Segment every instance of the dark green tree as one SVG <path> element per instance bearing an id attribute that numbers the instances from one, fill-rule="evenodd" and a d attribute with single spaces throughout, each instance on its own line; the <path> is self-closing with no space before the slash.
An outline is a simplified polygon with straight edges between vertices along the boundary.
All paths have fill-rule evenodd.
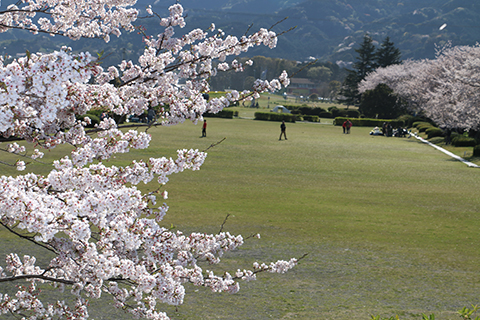
<path id="1" fill-rule="evenodd" d="M 362 43 L 358 49 L 355 49 L 355 52 L 359 55 L 356 57 L 356 61 L 353 65 L 354 71 L 356 72 L 359 82 L 365 78 L 368 73 L 372 72 L 376 69 L 377 65 L 376 58 L 376 49 L 374 45 L 373 46 L 373 41 L 371 37 L 367 34 L 365 34 Z"/>
<path id="2" fill-rule="evenodd" d="M 354 50 L 358 53 L 352 70 L 347 70 L 348 74 L 343 83 L 342 88 L 340 91 L 340 101 L 348 105 L 355 105 L 359 103 L 361 97 L 358 91 L 358 84 L 365 78 L 367 74 L 374 71 L 377 67 L 376 58 L 376 50 L 371 37 L 367 34 L 365 34 L 362 43 L 359 48 Z"/>
<path id="3" fill-rule="evenodd" d="M 388 36 L 387 36 L 381 44 L 376 53 L 376 64 L 380 67 L 386 67 L 390 65 L 399 64 L 401 63 L 401 53 L 399 49 L 395 47 L 393 43 Z"/>
<path id="4" fill-rule="evenodd" d="M 359 83 L 357 75 L 354 70 L 348 70 L 347 69 L 348 73 L 339 91 L 339 95 L 337 97 L 338 101 L 342 102 L 348 106 L 357 104 L 359 100 L 360 96 L 358 89 L 358 83 Z"/>
<path id="5" fill-rule="evenodd" d="M 363 93 L 359 107 L 359 111 L 367 117 L 371 118 L 390 119 L 396 118 L 404 113 L 405 111 L 404 105 L 400 99 L 394 94 L 392 89 L 385 84 L 379 84 L 375 89 L 367 91 Z"/>

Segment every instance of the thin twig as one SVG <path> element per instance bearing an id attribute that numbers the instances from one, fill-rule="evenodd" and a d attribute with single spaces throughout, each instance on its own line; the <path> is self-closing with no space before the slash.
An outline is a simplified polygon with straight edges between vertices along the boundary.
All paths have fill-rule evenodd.
<path id="1" fill-rule="evenodd" d="M 224 138 L 217 142 L 212 144 L 206 149 L 201 152 L 205 152 L 214 147 L 218 145 L 224 141 L 225 139 L 226 141 L 226 137 L 224 137 Z"/>
<path id="2" fill-rule="evenodd" d="M 224 220 L 218 233 L 221 233 L 223 229 L 223 228 L 227 221 L 229 216 L 231 215 L 229 214 L 227 214 Z"/>
<path id="3" fill-rule="evenodd" d="M 275 36 L 277 36 L 277 37 L 285 34 L 297 28 L 297 26 L 295 26 L 290 28 L 287 30 L 283 31 Z"/>
<path id="4" fill-rule="evenodd" d="M 253 25 L 253 23 L 251 24 L 247 27 L 247 29 L 244 34 L 245 38 L 246 37 L 249 31 Z"/>
<path id="5" fill-rule="evenodd" d="M 269 28 L 268 31 L 272 30 L 275 26 L 281 23 L 287 19 L 288 19 L 288 16 L 278 21 Z M 294 28 L 296 28 L 296 26 L 292 28 L 289 29 L 291 30 L 295 29 Z"/>

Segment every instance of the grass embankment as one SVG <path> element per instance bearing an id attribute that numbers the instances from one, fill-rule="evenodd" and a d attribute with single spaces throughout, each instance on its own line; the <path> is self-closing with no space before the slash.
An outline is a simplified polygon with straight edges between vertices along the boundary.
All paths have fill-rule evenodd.
<path id="1" fill-rule="evenodd" d="M 234 272 L 236 267 L 250 268 L 252 261 L 270 261 L 309 254 L 295 269 L 284 275 L 261 274 L 258 281 L 241 285 L 243 289 L 237 295 L 215 294 L 201 288 L 187 288 L 186 303 L 178 308 L 164 306 L 172 319 L 369 319 L 372 313 L 387 316 L 399 314 L 401 319 L 419 319 L 421 313 L 435 313 L 438 319 L 456 319 L 455 310 L 479 302 L 479 288 L 480 256 L 478 252 L 480 224 L 479 169 L 473 169 L 414 139 L 377 137 L 367 135 L 371 128 L 353 128 L 350 135 L 341 134 L 341 127 L 309 123 L 287 124 L 287 141 L 278 141 L 279 123 L 236 119 L 230 120 L 213 118 L 208 120 L 207 138 L 200 138 L 201 127 L 188 123 L 174 127 L 150 129 L 155 141 L 150 149 L 119 156 L 115 163 L 125 163 L 140 156 L 175 156 L 175 150 L 181 148 L 197 148 L 201 150 L 227 136 L 225 141 L 210 151 L 202 170 L 172 176 L 167 186 L 170 210 L 164 222 L 186 231 L 217 232 L 226 216 L 230 214 L 224 230 L 245 235 L 261 232 L 262 240 L 248 240 L 242 249 L 225 257 L 223 267 L 211 269 Z M 99 319 L 118 319 L 118 313 L 109 314 L 104 306 L 91 315 Z"/>

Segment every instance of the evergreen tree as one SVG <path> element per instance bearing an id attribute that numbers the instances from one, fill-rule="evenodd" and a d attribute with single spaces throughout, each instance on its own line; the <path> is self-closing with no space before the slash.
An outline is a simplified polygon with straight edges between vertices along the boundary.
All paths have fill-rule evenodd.
<path id="1" fill-rule="evenodd" d="M 348 105 L 356 105 L 360 100 L 360 95 L 357 88 L 359 83 L 365 78 L 368 73 L 375 71 L 377 65 L 376 60 L 375 47 L 372 38 L 367 34 L 365 34 L 360 48 L 354 50 L 358 53 L 356 62 L 353 65 L 353 70 L 347 70 L 348 74 L 344 81 L 340 94 L 343 97 L 339 100 Z"/>
<path id="2" fill-rule="evenodd" d="M 358 103 L 359 99 L 358 83 L 356 71 L 352 70 L 347 70 L 348 74 L 345 79 L 339 92 L 338 100 L 343 103 L 347 105 L 354 105 Z"/>
<path id="3" fill-rule="evenodd" d="M 371 37 L 367 34 L 365 34 L 362 43 L 359 48 L 354 51 L 358 53 L 357 60 L 353 65 L 355 71 L 357 75 L 358 81 L 359 82 L 365 78 L 368 73 L 375 71 L 377 66 L 376 57 L 376 49 L 374 45 L 373 46 L 373 41 Z"/>
<path id="4" fill-rule="evenodd" d="M 386 67 L 390 65 L 399 64 L 401 63 L 401 53 L 399 49 L 394 47 L 394 43 L 389 40 L 391 39 L 387 36 L 382 43 L 376 53 L 376 64 L 380 67 Z"/>

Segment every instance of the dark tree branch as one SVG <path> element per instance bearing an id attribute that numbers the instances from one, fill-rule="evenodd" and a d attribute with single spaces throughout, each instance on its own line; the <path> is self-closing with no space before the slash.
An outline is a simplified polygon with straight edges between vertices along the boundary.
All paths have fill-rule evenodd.
<path id="1" fill-rule="evenodd" d="M 288 17 L 286 17 L 282 19 L 273 24 L 268 30 L 269 31 L 271 30 L 277 25 L 288 19 Z M 292 30 L 296 28 L 297 26 L 290 28 L 287 32 Z M 280 34 L 280 35 L 284 33 L 285 33 L 285 31 Z M 250 25 L 251 26 L 254 24 Z"/>
<path id="2" fill-rule="evenodd" d="M 224 138 L 217 142 L 210 145 L 209 147 L 202 151 L 203 152 L 205 152 L 214 147 L 218 145 L 224 141 L 225 139 L 226 141 L 226 137 L 224 137 Z"/>
<path id="3" fill-rule="evenodd" d="M 59 254 L 54 249 L 41 243 L 34 240 L 34 237 L 30 236 L 23 235 L 17 232 L 2 222 L 0 222 L 0 226 L 1 225 L 4 227 L 10 232 L 21 238 L 29 241 L 43 248 L 56 254 Z"/>
<path id="4" fill-rule="evenodd" d="M 219 233 L 221 233 L 225 224 L 226 224 L 227 220 L 230 215 L 231 214 L 227 214 L 227 215 L 224 220 L 220 228 Z"/>
<path id="5" fill-rule="evenodd" d="M 25 274 L 27 275 L 12 276 L 10 277 L 0 278 L 0 283 L 3 282 L 11 282 L 20 280 L 37 279 L 48 281 L 61 283 L 69 285 L 72 285 L 76 283 L 75 281 L 64 279 L 55 278 L 42 275 L 31 275 Z"/>

